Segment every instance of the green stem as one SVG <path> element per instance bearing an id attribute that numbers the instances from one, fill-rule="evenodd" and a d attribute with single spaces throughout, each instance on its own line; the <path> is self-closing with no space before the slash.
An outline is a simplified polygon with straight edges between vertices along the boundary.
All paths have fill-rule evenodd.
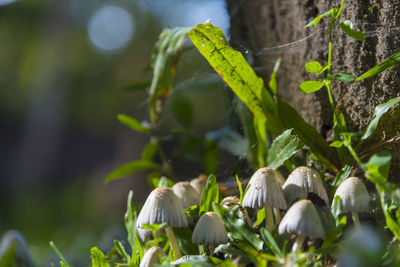
<path id="1" fill-rule="evenodd" d="M 268 206 L 265 206 L 266 225 L 267 230 L 270 232 L 272 232 L 274 230 L 274 226 L 273 215 L 272 208 Z"/>

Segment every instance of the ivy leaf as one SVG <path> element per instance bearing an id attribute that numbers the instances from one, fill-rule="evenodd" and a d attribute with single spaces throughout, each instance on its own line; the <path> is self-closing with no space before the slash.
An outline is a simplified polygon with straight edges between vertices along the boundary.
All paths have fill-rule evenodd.
<path id="1" fill-rule="evenodd" d="M 233 49 L 229 44 L 220 28 L 214 26 L 210 23 L 206 23 L 198 25 L 190 31 L 189 36 L 193 43 L 202 55 L 206 58 L 209 63 L 239 98 L 243 101 L 256 117 L 259 117 L 260 121 L 267 122 L 266 127 L 274 134 L 279 134 L 282 130 L 278 119 L 275 113 L 276 108 L 276 104 L 272 96 L 266 89 L 262 79 L 258 77 L 241 53 Z"/>
<path id="2" fill-rule="evenodd" d="M 397 53 L 390 56 L 380 63 L 366 72 L 356 79 L 356 81 L 362 80 L 378 74 L 382 72 L 392 68 L 395 66 L 400 64 L 400 52 L 397 52 Z"/>
<path id="3" fill-rule="evenodd" d="M 363 136 L 361 137 L 361 141 L 366 139 L 370 136 L 371 136 L 374 131 L 377 127 L 380 119 L 392 106 L 400 102 L 400 97 L 398 97 L 392 99 L 385 103 L 379 105 L 375 107 L 372 119 L 368 125 L 366 130 Z"/>
<path id="4" fill-rule="evenodd" d="M 200 216 L 204 213 L 209 211 L 212 210 L 212 203 L 215 202 L 219 203 L 219 193 L 218 184 L 217 184 L 215 175 L 211 174 L 208 178 L 204 189 L 202 193 L 200 204 L 199 215 Z"/>
<path id="5" fill-rule="evenodd" d="M 355 81 L 355 77 L 352 74 L 348 73 L 337 73 L 332 77 L 335 79 L 348 82 L 351 83 L 353 83 Z"/>
<path id="6" fill-rule="evenodd" d="M 123 114 L 119 114 L 118 113 L 117 118 L 119 121 L 121 123 L 127 126 L 135 131 L 140 132 L 150 133 L 150 127 L 127 115 Z"/>
<path id="7" fill-rule="evenodd" d="M 279 167 L 288 159 L 304 146 L 301 141 L 297 136 L 292 134 L 293 129 L 288 129 L 275 139 L 272 144 L 269 150 L 267 160 L 267 165 L 275 170 Z"/>
<path id="8" fill-rule="evenodd" d="M 316 73 L 321 71 L 322 67 L 322 65 L 317 61 L 312 61 L 305 64 L 305 66 L 306 70 L 311 73 Z"/>
<path id="9" fill-rule="evenodd" d="M 306 93 L 310 93 L 315 92 L 321 89 L 324 85 L 324 83 L 319 81 L 311 80 L 307 81 L 306 81 L 299 85 L 299 86 L 302 91 Z"/>
<path id="10" fill-rule="evenodd" d="M 160 167 L 159 165 L 151 161 L 140 159 L 142 160 L 138 160 L 130 162 L 116 168 L 109 173 L 103 180 L 104 184 L 106 184 L 111 181 L 118 179 L 131 174 L 138 171 L 142 170 L 153 169 L 159 169 Z"/>
<path id="11" fill-rule="evenodd" d="M 110 267 L 110 266 L 106 260 L 105 256 L 102 251 L 101 251 L 96 247 L 92 247 L 90 251 L 91 253 L 92 263 L 92 267 Z"/>
<path id="12" fill-rule="evenodd" d="M 351 37 L 355 39 L 360 41 L 364 41 L 365 40 L 365 36 L 363 32 L 353 30 L 353 25 L 351 21 L 350 20 L 346 20 L 344 21 L 339 23 L 339 25 L 343 32 L 344 32 Z"/>

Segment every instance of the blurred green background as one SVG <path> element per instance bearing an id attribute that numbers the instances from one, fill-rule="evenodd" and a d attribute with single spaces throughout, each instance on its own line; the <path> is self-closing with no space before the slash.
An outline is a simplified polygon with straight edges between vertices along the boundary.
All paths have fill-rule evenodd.
<path id="1" fill-rule="evenodd" d="M 117 122 L 117 113 L 128 114 L 140 120 L 148 120 L 146 88 L 132 88 L 134 84 L 150 81 L 152 76 L 150 65 L 151 53 L 161 31 L 166 27 L 195 25 L 209 18 L 227 34 L 229 27 L 229 19 L 224 0 L 156 0 L 105 1 L 87 0 L 52 1 L 19 0 L 0 0 L 0 234 L 15 228 L 25 236 L 36 266 L 50 266 L 51 262 L 59 262 L 47 244 L 52 239 L 74 266 L 86 266 L 90 263 L 89 248 L 95 245 L 106 251 L 110 248 L 114 239 L 124 239 L 123 217 L 127 193 L 132 188 L 136 203 L 140 206 L 149 191 L 144 172 L 139 172 L 127 178 L 103 185 L 102 180 L 110 170 L 124 163 L 138 158 L 148 140 L 145 135 L 133 132 Z M 207 170 L 203 155 L 197 155 L 197 143 L 202 143 L 205 133 L 223 127 L 230 118 L 230 95 L 221 81 L 197 52 L 188 45 L 179 62 L 176 80 L 176 89 L 166 103 L 158 134 L 165 136 L 164 145 L 168 152 L 177 175 L 175 179 L 191 178 Z M 171 106 L 190 105 L 190 124 L 183 127 L 170 111 Z M 222 161 L 230 161 L 229 156 Z"/>

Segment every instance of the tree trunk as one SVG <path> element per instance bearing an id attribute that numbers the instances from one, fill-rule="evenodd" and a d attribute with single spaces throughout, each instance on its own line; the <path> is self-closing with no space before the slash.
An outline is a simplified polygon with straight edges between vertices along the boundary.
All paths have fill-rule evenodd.
<path id="1" fill-rule="evenodd" d="M 316 16 L 325 12 L 339 4 L 333 1 L 267 0 L 247 1 L 227 0 L 231 21 L 231 42 L 234 47 L 247 54 L 258 74 L 267 82 L 275 61 L 281 56 L 282 62 L 278 75 L 278 94 L 291 105 L 328 140 L 332 141 L 332 114 L 326 89 L 310 94 L 306 94 L 299 90 L 299 84 L 308 79 L 315 79 L 316 77 L 307 73 L 304 68 L 305 63 L 312 60 L 317 60 L 323 65 L 327 63 L 328 47 L 328 39 L 327 18 L 321 20 L 316 28 L 303 27 Z M 397 0 L 387 0 L 383 1 L 346 1 L 340 20 L 352 20 L 355 29 L 363 31 L 366 35 L 366 41 L 357 41 L 334 29 L 332 73 L 348 72 L 357 77 L 400 49 L 399 29 L 394 28 L 400 24 L 400 6 L 396 4 Z M 375 106 L 400 95 L 399 67 L 398 66 L 375 77 L 351 84 L 334 80 L 332 87 L 335 103 L 344 114 L 349 132 L 364 129 L 371 119 Z M 387 115 L 382 118 L 376 134 L 370 138 L 362 150 L 368 150 L 363 161 L 371 154 L 383 149 L 389 150 L 393 157 L 390 175 L 400 182 L 400 105 L 396 105 Z"/>

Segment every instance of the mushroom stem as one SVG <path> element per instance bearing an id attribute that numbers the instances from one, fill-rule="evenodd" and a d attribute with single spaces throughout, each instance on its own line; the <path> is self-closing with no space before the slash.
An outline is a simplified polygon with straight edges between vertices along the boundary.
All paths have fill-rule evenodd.
<path id="1" fill-rule="evenodd" d="M 266 227 L 269 232 L 272 232 L 274 229 L 274 222 L 273 217 L 272 208 L 268 206 L 265 206 L 265 211 L 266 223 Z"/>
<path id="2" fill-rule="evenodd" d="M 360 223 L 358 214 L 356 212 L 352 212 L 352 216 L 354 224 L 355 227 L 358 228 L 360 227 Z"/>
<path id="3" fill-rule="evenodd" d="M 296 239 L 294 245 L 293 243 L 292 252 L 296 252 L 297 250 L 301 249 L 302 246 L 305 239 L 305 237 L 301 235 L 299 235 Z"/>
<path id="4" fill-rule="evenodd" d="M 200 255 L 203 255 L 205 252 L 204 245 L 198 245 L 198 247 Z"/>
<path id="5" fill-rule="evenodd" d="M 275 221 L 275 226 L 279 225 L 279 224 L 281 220 L 280 210 L 277 208 L 273 208 Z"/>
<path id="6" fill-rule="evenodd" d="M 182 255 L 177 243 L 175 236 L 171 227 L 167 227 L 165 230 L 169 240 L 170 245 L 174 253 L 176 259 L 178 259 L 183 256 Z"/>

